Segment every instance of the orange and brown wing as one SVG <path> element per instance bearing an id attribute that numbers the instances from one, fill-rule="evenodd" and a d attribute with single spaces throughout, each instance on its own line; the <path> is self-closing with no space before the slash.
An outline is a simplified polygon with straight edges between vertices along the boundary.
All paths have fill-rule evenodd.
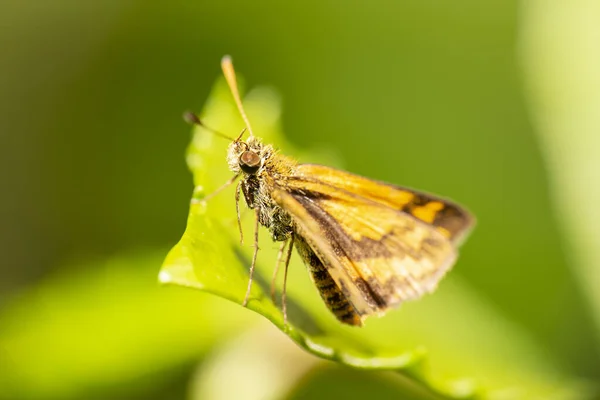
<path id="1" fill-rule="evenodd" d="M 455 245 L 460 245 L 475 224 L 475 219 L 467 210 L 451 201 L 434 195 L 374 180 L 325 166 L 313 164 L 302 164 L 297 167 L 295 179 L 313 181 L 344 190 L 354 194 L 407 213 L 435 227 L 445 236 L 450 238 Z"/>
<path id="2" fill-rule="evenodd" d="M 321 261 L 362 322 L 369 315 L 380 314 L 406 300 L 418 298 L 425 293 L 434 290 L 439 280 L 455 261 L 456 251 L 452 239 L 460 234 L 458 230 L 454 235 L 404 210 L 410 191 L 373 181 L 340 171 L 318 166 L 301 166 L 299 173 L 294 176 L 275 181 L 273 196 L 276 202 L 292 216 L 298 233 Z M 310 168 L 319 168 L 315 173 L 309 173 Z"/>

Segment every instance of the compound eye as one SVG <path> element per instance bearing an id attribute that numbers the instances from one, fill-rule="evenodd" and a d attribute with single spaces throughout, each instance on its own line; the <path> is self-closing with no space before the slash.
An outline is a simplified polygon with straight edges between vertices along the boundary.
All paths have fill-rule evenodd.
<path id="1" fill-rule="evenodd" d="M 239 159 L 239 165 L 243 172 L 250 174 L 256 173 L 260 167 L 261 160 L 258 154 L 252 151 L 244 151 L 241 155 Z"/>

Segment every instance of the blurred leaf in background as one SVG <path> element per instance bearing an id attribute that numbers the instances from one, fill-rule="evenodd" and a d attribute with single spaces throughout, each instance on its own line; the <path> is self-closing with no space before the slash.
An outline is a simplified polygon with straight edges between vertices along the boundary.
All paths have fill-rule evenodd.
<path id="1" fill-rule="evenodd" d="M 192 185 L 183 157 L 190 130 L 179 119 L 183 109 L 200 109 L 219 73 L 218 61 L 223 54 L 232 53 L 250 88 L 264 83 L 276 87 L 283 99 L 283 132 L 299 149 L 334 149 L 348 171 L 445 195 L 470 207 L 480 222 L 451 276 L 474 290 L 475 307 L 492 307 L 574 380 L 599 381 L 598 313 L 594 296 L 595 240 L 598 233 L 592 217 L 573 215 L 582 195 L 599 191 L 593 161 L 599 159 L 593 125 L 594 108 L 593 94 L 598 75 L 593 28 L 600 25 L 593 0 L 567 4 L 532 2 L 526 8 L 516 1 L 426 1 L 349 3 L 337 1 L 299 2 L 179 1 L 166 4 L 135 1 L 76 2 L 67 0 L 32 2 L 4 1 L 0 21 L 3 55 L 0 65 L 0 170 L 5 172 L 3 195 L 0 199 L 0 277 L 0 382 L 7 398 L 138 398 L 191 398 L 195 373 L 234 337 L 259 322 L 258 317 L 218 300 L 155 285 L 163 253 L 177 242 L 184 231 Z M 387 388 L 375 374 L 333 371 L 326 390 L 341 394 L 344 379 Z M 309 392 L 313 374 L 292 384 L 298 397 Z M 572 167 L 575 160 L 587 170 L 587 178 Z M 216 324 L 214 336 L 199 334 Z M 575 193 L 577 198 L 558 197 L 556 193 Z"/>
<path id="2" fill-rule="evenodd" d="M 600 3 L 593 1 L 584 1 L 575 6 L 555 1 L 549 3 L 543 2 L 530 2 L 523 6 L 524 24 L 521 53 L 529 90 L 534 120 L 536 124 L 541 148 L 546 160 L 554 209 L 561 226 L 573 274 L 580 281 L 582 295 L 588 300 L 590 309 L 595 318 L 596 338 L 600 337 L 600 255 L 598 228 L 600 224 L 600 160 L 598 154 L 600 143 L 600 50 L 597 45 L 600 37 Z"/>

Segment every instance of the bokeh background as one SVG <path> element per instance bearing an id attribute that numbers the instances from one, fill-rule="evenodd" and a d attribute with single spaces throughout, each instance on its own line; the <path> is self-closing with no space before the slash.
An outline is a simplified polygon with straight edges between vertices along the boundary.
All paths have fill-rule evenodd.
<path id="1" fill-rule="evenodd" d="M 157 286 L 156 278 L 163 258 L 184 231 L 192 183 L 183 158 L 191 129 L 180 120 L 183 109 L 200 110 L 220 72 L 219 59 L 231 53 L 248 87 L 266 84 L 276 88 L 283 98 L 283 127 L 290 141 L 300 149 L 323 148 L 336 153 L 348 170 L 374 178 L 442 194 L 466 204 L 480 221 L 453 272 L 536 342 L 569 376 L 589 382 L 600 381 L 600 233 L 600 18 L 600 6 L 592 0 L 563 4 L 559 1 L 373 1 L 369 2 L 185 1 L 24 2 L 4 1 L 0 18 L 0 169 L 4 174 L 0 210 L 0 397 L 41 399 L 136 398 L 145 399 L 216 398 L 220 381 L 249 360 L 259 360 L 264 377 L 273 377 L 268 394 L 255 379 L 240 384 L 247 398 L 357 398 L 371 392 L 373 398 L 429 398 L 416 387 L 383 374 L 360 372 L 315 362 L 283 339 L 268 339 L 278 351 L 263 345 L 272 333 L 258 316 L 212 296 Z M 286 372 L 269 366 L 273 357 L 303 366 Z"/>

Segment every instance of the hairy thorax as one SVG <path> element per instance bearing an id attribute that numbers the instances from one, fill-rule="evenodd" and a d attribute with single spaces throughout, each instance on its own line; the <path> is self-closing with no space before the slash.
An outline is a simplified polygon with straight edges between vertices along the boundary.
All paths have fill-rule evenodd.
<path id="1" fill-rule="evenodd" d="M 227 160 L 231 171 L 237 174 L 242 174 L 241 189 L 248 207 L 256 211 L 259 223 L 269 229 L 274 241 L 285 241 L 290 237 L 293 231 L 293 222 L 291 216 L 273 201 L 272 193 L 277 187 L 277 182 L 282 180 L 292 175 L 297 161 L 281 155 L 270 145 L 264 145 L 257 137 L 251 137 L 245 142 L 234 142 L 229 146 Z M 250 152 L 254 153 L 261 160 L 256 169 L 249 170 L 242 167 L 243 162 L 239 162 Z"/>

